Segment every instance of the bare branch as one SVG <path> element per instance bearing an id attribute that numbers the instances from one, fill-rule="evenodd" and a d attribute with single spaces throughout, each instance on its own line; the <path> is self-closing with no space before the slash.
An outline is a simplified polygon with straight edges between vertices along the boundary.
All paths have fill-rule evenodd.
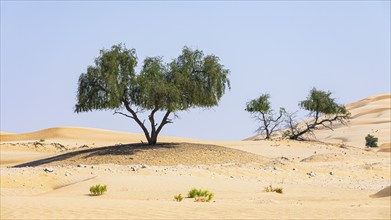
<path id="1" fill-rule="evenodd" d="M 172 123 L 173 122 L 169 119 L 168 118 L 171 112 L 168 110 L 167 111 L 164 116 L 156 132 L 157 136 L 159 134 L 164 125 L 168 123 Z"/>
<path id="2" fill-rule="evenodd" d="M 124 113 L 117 111 L 116 110 L 113 114 L 113 115 L 118 114 L 122 115 L 126 117 L 134 119 L 134 117 Z"/>
<path id="3" fill-rule="evenodd" d="M 151 137 L 149 132 L 145 126 L 143 121 L 142 123 L 138 117 L 137 118 L 137 113 L 131 108 L 129 102 L 125 99 L 122 100 L 122 101 L 127 111 L 131 113 L 132 117 L 132 118 L 142 129 L 148 141 L 149 141 Z"/>

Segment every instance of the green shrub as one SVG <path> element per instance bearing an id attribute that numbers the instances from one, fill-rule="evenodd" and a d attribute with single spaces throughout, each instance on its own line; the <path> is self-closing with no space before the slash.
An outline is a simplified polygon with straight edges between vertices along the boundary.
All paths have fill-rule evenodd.
<path id="1" fill-rule="evenodd" d="M 102 185 L 98 184 L 94 186 L 91 186 L 90 189 L 91 195 L 98 196 L 96 195 L 101 195 L 106 192 L 107 192 L 107 187 L 106 185 Z"/>
<path id="2" fill-rule="evenodd" d="M 40 142 L 45 142 L 45 139 L 40 139 L 39 143 Z"/>
<path id="3" fill-rule="evenodd" d="M 192 189 L 188 192 L 188 198 L 195 198 L 197 194 L 198 190 L 194 188 Z"/>
<path id="4" fill-rule="evenodd" d="M 209 202 L 213 199 L 214 195 L 214 194 L 206 190 L 192 188 L 188 193 L 188 198 L 194 198 L 196 202 Z"/>
<path id="5" fill-rule="evenodd" d="M 178 202 L 181 202 L 183 199 L 183 197 L 181 193 L 179 194 L 175 196 L 174 195 L 174 200 Z"/>
<path id="6" fill-rule="evenodd" d="M 377 142 L 378 142 L 378 138 L 372 135 L 368 134 L 365 138 L 366 142 L 366 146 L 369 147 L 378 147 Z"/>
<path id="7" fill-rule="evenodd" d="M 284 188 L 280 187 L 273 188 L 272 185 L 270 185 L 264 188 L 265 190 L 263 191 L 268 192 L 274 192 L 282 194 L 283 193 L 283 189 Z"/>

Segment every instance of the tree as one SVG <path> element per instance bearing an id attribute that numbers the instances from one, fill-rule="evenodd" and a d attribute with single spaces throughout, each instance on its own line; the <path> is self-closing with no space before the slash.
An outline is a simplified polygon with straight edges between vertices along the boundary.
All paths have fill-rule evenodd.
<path id="1" fill-rule="evenodd" d="M 217 56 L 213 55 L 204 55 L 202 51 L 184 47 L 181 54 L 175 59 L 168 63 L 164 63 L 162 57 L 148 57 L 144 59 L 140 72 L 136 74 L 137 59 L 135 49 L 127 49 L 123 44 L 113 45 L 110 50 L 102 49 L 93 66 L 89 66 L 86 73 L 81 74 L 78 81 L 77 102 L 74 109 L 76 113 L 98 110 L 114 110 L 114 114 L 119 114 L 132 119 L 140 126 L 144 133 L 149 145 L 155 145 L 159 134 L 165 125 L 173 122 L 173 117 L 178 111 L 182 111 L 197 107 L 208 108 L 217 106 L 227 87 L 230 88 L 230 82 L 228 78 L 229 70 L 224 68 Z M 148 119 L 150 126 L 149 130 L 145 124 L 145 120 L 141 120 L 138 113 L 149 111 Z M 158 111 L 163 113 L 160 123 L 156 122 L 156 115 Z"/>
<path id="2" fill-rule="evenodd" d="M 294 139 L 296 140 L 303 139 L 302 137 L 304 134 L 313 133 L 314 130 L 321 128 L 325 128 L 333 130 L 333 123 L 338 122 L 342 124 L 346 124 L 350 118 L 350 114 L 348 110 L 342 105 L 336 103 L 334 98 L 331 98 L 332 93 L 319 90 L 313 88 L 310 93 L 306 100 L 301 101 L 299 104 L 300 108 L 309 111 L 309 116 L 313 118 L 306 121 L 299 125 L 292 123 L 295 116 L 294 115 L 290 115 L 291 122 L 289 126 L 290 126 L 290 139 Z"/>
<path id="3" fill-rule="evenodd" d="M 264 94 L 259 97 L 259 98 L 251 100 L 251 101 L 246 104 L 246 108 L 245 110 L 251 113 L 253 118 L 261 122 L 261 126 L 256 130 L 262 134 L 265 134 L 265 139 L 271 139 L 271 136 L 275 129 L 279 128 L 280 125 L 282 121 L 285 110 L 284 108 L 280 108 L 278 115 L 276 115 L 274 111 L 271 109 L 270 102 L 269 100 L 270 96 L 269 94 Z"/>

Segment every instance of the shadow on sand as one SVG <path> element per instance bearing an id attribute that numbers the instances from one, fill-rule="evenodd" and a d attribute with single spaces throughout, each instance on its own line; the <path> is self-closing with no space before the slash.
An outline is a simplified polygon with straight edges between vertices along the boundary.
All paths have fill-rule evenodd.
<path id="1" fill-rule="evenodd" d="M 108 155 L 123 155 L 130 156 L 135 154 L 140 151 L 157 149 L 162 148 L 176 148 L 181 144 L 175 143 L 160 143 L 153 146 L 146 144 L 139 143 L 137 144 L 131 144 L 117 145 L 101 147 L 94 148 L 74 151 L 47 158 L 42 159 L 21 164 L 13 166 L 15 168 L 28 167 L 33 167 L 48 164 L 54 162 L 62 161 L 70 159 L 74 157 L 82 154 L 86 154 L 85 158 Z"/>

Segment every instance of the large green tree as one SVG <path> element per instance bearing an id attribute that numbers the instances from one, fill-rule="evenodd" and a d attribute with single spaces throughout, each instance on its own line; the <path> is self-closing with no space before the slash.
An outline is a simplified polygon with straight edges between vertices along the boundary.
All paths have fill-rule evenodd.
<path id="1" fill-rule="evenodd" d="M 161 57 L 145 57 L 140 71 L 136 74 L 137 59 L 135 49 L 128 49 L 122 44 L 112 46 L 109 50 L 101 50 L 93 66 L 89 66 L 86 73 L 82 73 L 79 78 L 77 96 L 77 102 L 74 109 L 76 113 L 98 110 L 113 110 L 115 114 L 119 114 L 132 119 L 140 126 L 144 133 L 149 145 L 156 145 L 159 133 L 166 124 L 171 123 L 176 112 L 198 107 L 206 108 L 217 106 L 219 101 L 225 92 L 226 88 L 230 88 L 229 70 L 224 68 L 217 56 L 213 55 L 205 55 L 201 50 L 192 50 L 188 47 L 184 47 L 181 54 L 169 63 L 165 63 Z M 149 126 L 140 117 L 140 112 L 149 112 L 148 120 Z M 157 112 L 162 112 L 162 118 L 158 121 L 156 117 Z"/>
<path id="2" fill-rule="evenodd" d="M 246 104 L 246 111 L 250 112 L 253 118 L 260 122 L 260 125 L 257 131 L 265 135 L 265 139 L 271 139 L 272 134 L 276 129 L 280 128 L 280 126 L 283 121 L 283 117 L 285 113 L 285 109 L 281 107 L 277 115 L 271 107 L 270 100 L 269 102 L 270 96 L 269 94 L 263 94 L 257 98 L 252 100 Z"/>
<path id="3" fill-rule="evenodd" d="M 313 88 L 310 92 L 307 98 L 299 103 L 300 108 L 309 111 L 309 116 L 312 118 L 299 124 L 293 123 L 294 114 L 288 115 L 289 136 L 291 140 L 292 139 L 298 140 L 303 139 L 303 135 L 313 133 L 314 130 L 321 128 L 325 128 L 333 130 L 333 123 L 338 122 L 342 124 L 346 124 L 350 117 L 350 113 L 345 107 L 345 106 L 337 103 L 334 98 L 331 97 L 332 93 L 331 92 L 327 92 Z"/>

